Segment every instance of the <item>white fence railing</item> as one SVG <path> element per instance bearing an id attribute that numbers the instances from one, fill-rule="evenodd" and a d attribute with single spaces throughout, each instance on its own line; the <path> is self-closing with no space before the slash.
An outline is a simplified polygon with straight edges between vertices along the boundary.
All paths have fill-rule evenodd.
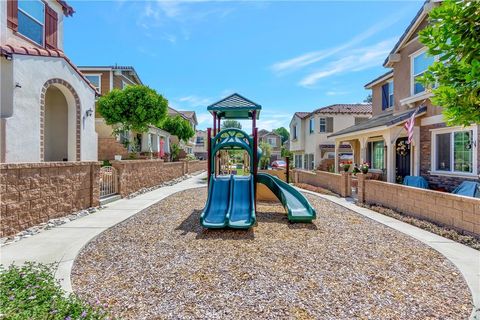
<path id="1" fill-rule="evenodd" d="M 100 198 L 109 197 L 107 196 L 113 195 L 118 193 L 118 177 L 117 170 L 114 168 L 110 166 L 105 166 L 100 168 Z"/>

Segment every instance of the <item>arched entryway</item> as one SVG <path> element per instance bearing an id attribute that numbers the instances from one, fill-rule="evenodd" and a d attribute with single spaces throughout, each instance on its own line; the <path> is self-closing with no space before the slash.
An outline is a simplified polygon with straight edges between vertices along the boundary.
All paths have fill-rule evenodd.
<path id="1" fill-rule="evenodd" d="M 80 161 L 80 101 L 78 96 L 72 86 L 67 82 L 61 79 L 51 79 L 45 83 L 41 95 L 41 127 L 40 131 L 41 140 L 40 151 L 42 161 Z"/>

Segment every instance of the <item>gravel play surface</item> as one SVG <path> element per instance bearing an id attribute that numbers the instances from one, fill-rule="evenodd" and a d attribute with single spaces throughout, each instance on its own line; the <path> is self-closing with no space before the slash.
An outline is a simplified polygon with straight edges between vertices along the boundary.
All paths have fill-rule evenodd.
<path id="1" fill-rule="evenodd" d="M 258 204 L 258 225 L 250 230 L 204 230 L 199 223 L 199 216 L 206 200 L 206 187 L 177 193 L 103 233 L 86 246 L 75 261 L 72 275 L 74 290 L 78 293 L 108 304 L 119 318 L 134 319 L 467 319 L 471 310 L 471 297 L 467 286 L 458 270 L 442 255 L 418 241 L 323 199 L 308 194 L 308 198 L 317 211 L 318 217 L 313 224 L 289 224 L 282 205 L 264 203 Z"/>

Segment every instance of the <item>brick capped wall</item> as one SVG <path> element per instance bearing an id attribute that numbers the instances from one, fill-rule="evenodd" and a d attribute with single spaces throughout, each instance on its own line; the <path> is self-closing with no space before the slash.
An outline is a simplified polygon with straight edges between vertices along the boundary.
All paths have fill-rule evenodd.
<path id="1" fill-rule="evenodd" d="M 54 218 L 62 217 L 79 210 L 99 205 L 99 162 L 43 162 L 41 163 L 30 163 L 0 164 L 0 175 L 1 195 L 0 199 L 1 211 L 1 220 L 0 237 L 11 235 Z"/>
<path id="2" fill-rule="evenodd" d="M 189 174 L 201 171 L 206 171 L 207 169 L 207 161 L 191 160 L 193 161 L 187 161 L 187 173 L 189 173 Z"/>
<path id="3" fill-rule="evenodd" d="M 430 190 L 416 188 L 374 180 L 365 180 L 360 175 L 359 180 L 359 201 L 371 204 L 377 204 L 397 211 L 402 213 L 456 229 L 480 237 L 480 199 L 460 196 L 447 193 Z"/>
<path id="4" fill-rule="evenodd" d="M 141 189 L 158 185 L 162 183 L 182 176 L 187 173 L 187 166 L 185 162 L 165 162 L 162 160 L 131 160 L 111 161 L 112 166 L 117 169 L 119 178 L 119 194 L 124 197 Z"/>
<path id="5" fill-rule="evenodd" d="M 339 174 L 320 171 L 313 172 L 301 170 L 294 170 L 295 183 L 303 183 L 324 188 L 345 197 L 351 195 L 351 183 L 350 181 L 351 177 L 349 173 L 345 173 Z"/>
<path id="6" fill-rule="evenodd" d="M 420 126 L 420 139 L 421 143 L 420 162 L 420 175 L 424 177 L 429 183 L 431 188 L 444 190 L 450 192 L 454 189 L 462 182 L 469 179 L 462 177 L 454 177 L 444 176 L 430 175 L 431 165 L 431 153 L 432 149 L 431 145 L 432 141 L 431 132 L 432 129 L 442 128 L 446 126 L 443 122 L 439 124 L 435 124 L 426 126 Z M 477 148 L 478 155 L 476 159 L 480 159 L 480 148 Z M 477 141 L 480 141 L 480 130 L 478 133 Z M 480 160 L 477 165 L 480 165 Z M 480 167 L 478 171 L 480 172 Z"/>

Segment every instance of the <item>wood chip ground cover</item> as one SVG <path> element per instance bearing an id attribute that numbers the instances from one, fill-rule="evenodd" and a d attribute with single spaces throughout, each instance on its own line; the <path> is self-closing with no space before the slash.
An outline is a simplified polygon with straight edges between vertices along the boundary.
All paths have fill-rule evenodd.
<path id="1" fill-rule="evenodd" d="M 199 216 L 206 200 L 206 187 L 181 192 L 167 198 L 103 233 L 87 245 L 75 261 L 72 276 L 75 291 L 107 304 L 120 319 L 271 319 L 276 318 L 301 319 L 467 319 L 472 307 L 470 292 L 458 270 L 442 255 L 418 241 L 321 198 L 306 195 L 319 214 L 313 224 L 290 224 L 280 203 L 258 203 L 258 225 L 250 230 L 205 230 L 199 224 Z"/>

